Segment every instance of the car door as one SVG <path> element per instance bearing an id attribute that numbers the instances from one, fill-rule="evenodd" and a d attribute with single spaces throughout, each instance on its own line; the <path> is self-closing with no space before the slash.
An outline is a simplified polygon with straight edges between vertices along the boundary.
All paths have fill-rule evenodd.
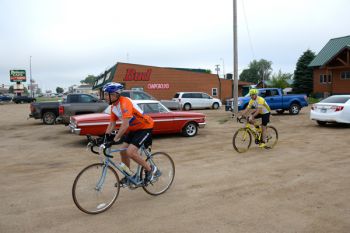
<path id="1" fill-rule="evenodd" d="M 263 97 L 268 105 L 269 105 L 271 109 L 274 109 L 274 99 L 271 95 L 271 90 L 266 90 L 262 93 L 264 93 L 264 97 Z"/>
<path id="2" fill-rule="evenodd" d="M 211 97 L 207 94 L 206 93 L 202 93 L 202 97 L 201 104 L 203 108 L 210 108 L 212 105 L 212 97 Z"/>
<path id="3" fill-rule="evenodd" d="M 276 89 L 269 89 L 265 91 L 265 99 L 267 103 L 270 107 L 272 109 L 278 109 L 279 101 L 278 103 L 279 99 L 278 90 Z"/>
<path id="4" fill-rule="evenodd" d="M 88 95 L 83 94 L 79 96 L 79 103 L 75 104 L 76 107 L 74 107 L 76 112 L 76 114 L 89 113 L 99 112 L 100 106 L 96 103 L 99 101 L 95 98 L 89 95 Z"/>
<path id="5" fill-rule="evenodd" d="M 158 103 L 139 103 L 138 106 L 142 109 L 143 113 L 150 116 L 154 120 L 154 124 L 153 133 L 157 134 L 162 133 L 169 133 L 174 131 L 174 118 L 172 112 L 165 108 L 162 104 Z"/>
<path id="6" fill-rule="evenodd" d="M 193 102 L 192 93 L 183 93 L 181 97 L 180 95 L 180 97 L 182 108 L 186 103 L 190 103 L 193 108 Z"/>
<path id="7" fill-rule="evenodd" d="M 192 99 L 191 97 L 192 107 L 195 108 L 203 108 L 204 106 L 203 101 L 202 103 L 203 98 L 202 97 L 202 93 L 192 93 Z"/>

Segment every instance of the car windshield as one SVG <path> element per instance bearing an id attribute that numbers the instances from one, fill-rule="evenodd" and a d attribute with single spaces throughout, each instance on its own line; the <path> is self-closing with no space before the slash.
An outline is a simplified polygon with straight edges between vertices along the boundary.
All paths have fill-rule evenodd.
<path id="1" fill-rule="evenodd" d="M 346 103 L 350 98 L 350 96 L 331 96 L 327 98 L 319 102 L 322 103 Z"/>
<path id="2" fill-rule="evenodd" d="M 138 105 L 144 112 L 145 113 L 159 113 L 168 112 L 171 110 L 168 110 L 165 106 L 160 103 L 139 103 Z"/>
<path id="3" fill-rule="evenodd" d="M 111 105 L 108 105 L 104 111 L 103 112 L 103 113 L 110 114 L 111 112 Z"/>
<path id="4" fill-rule="evenodd" d="M 152 96 L 143 92 L 134 92 L 133 95 L 133 99 L 136 100 L 154 100 L 156 99 Z"/>
<path id="5" fill-rule="evenodd" d="M 138 105 L 144 112 L 145 113 L 158 113 L 169 112 L 171 111 L 162 104 L 160 103 L 139 103 Z M 103 113 L 110 114 L 111 112 L 111 105 L 110 105 L 106 107 L 106 108 L 103 112 Z"/>

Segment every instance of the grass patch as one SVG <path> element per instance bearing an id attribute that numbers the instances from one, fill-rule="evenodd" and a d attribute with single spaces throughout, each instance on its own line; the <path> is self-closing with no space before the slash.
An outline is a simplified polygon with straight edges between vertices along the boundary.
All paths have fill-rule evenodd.
<path id="1" fill-rule="evenodd" d="M 62 101 L 62 98 L 60 97 L 51 98 L 49 97 L 40 97 L 36 98 L 36 101 L 39 102 L 55 102 Z"/>
<path id="2" fill-rule="evenodd" d="M 318 103 L 321 99 L 310 97 L 308 97 L 308 103 L 311 104 Z"/>

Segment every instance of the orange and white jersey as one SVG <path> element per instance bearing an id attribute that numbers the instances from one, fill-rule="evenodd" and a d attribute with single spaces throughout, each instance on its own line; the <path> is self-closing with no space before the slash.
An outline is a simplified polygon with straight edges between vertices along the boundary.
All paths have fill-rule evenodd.
<path id="1" fill-rule="evenodd" d="M 126 97 L 120 96 L 118 102 L 111 107 L 111 115 L 110 120 L 111 122 L 115 122 L 119 119 L 120 120 L 124 119 L 129 118 L 129 126 L 128 130 L 133 131 L 145 129 L 152 129 L 154 124 L 154 123 L 151 117 L 147 115 L 144 115 L 143 112 L 138 105 L 134 104 L 130 99 Z"/>

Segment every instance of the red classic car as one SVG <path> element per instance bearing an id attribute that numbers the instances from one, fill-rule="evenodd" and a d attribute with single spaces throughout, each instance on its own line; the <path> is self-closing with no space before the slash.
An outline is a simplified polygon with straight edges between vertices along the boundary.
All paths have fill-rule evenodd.
<path id="1" fill-rule="evenodd" d="M 205 125 L 205 115 L 201 113 L 171 111 L 168 109 L 158 101 L 154 100 L 133 100 L 143 111 L 147 115 L 151 116 L 154 122 L 153 134 L 181 133 L 185 136 L 190 137 L 194 136 L 198 133 L 198 128 L 203 128 Z M 102 113 L 98 113 L 81 115 L 71 116 L 69 125 L 71 132 L 80 135 L 87 135 L 100 136 L 104 134 L 109 123 L 110 117 L 110 106 Z M 120 127 L 121 122 L 117 121 L 116 129 Z"/>

